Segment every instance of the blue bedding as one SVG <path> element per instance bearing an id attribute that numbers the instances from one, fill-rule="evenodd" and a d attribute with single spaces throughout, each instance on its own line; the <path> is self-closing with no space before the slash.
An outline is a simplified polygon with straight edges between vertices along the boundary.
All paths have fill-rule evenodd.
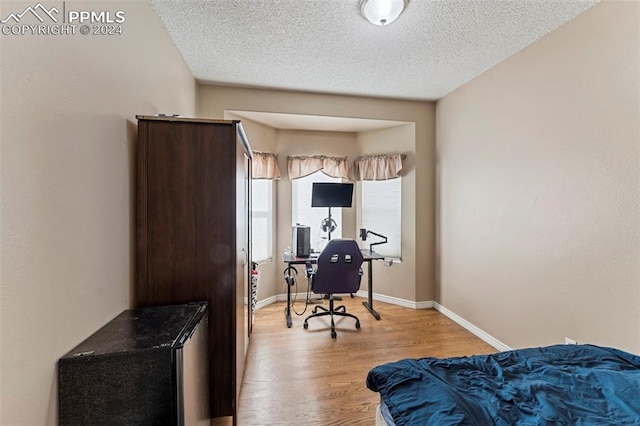
<path id="1" fill-rule="evenodd" d="M 453 424 L 486 425 L 640 425 L 640 357 L 616 349 L 589 345 L 557 345 L 546 347 L 516 350 L 489 355 L 441 359 L 435 358 L 407 359 L 378 366 L 369 371 L 366 382 L 368 388 L 379 393 L 390 411 L 396 426 L 413 425 L 449 425 Z"/>

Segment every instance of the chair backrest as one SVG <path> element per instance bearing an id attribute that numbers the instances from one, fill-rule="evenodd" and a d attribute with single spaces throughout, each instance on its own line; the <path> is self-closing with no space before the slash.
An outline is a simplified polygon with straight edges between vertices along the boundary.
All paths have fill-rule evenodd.
<path id="1" fill-rule="evenodd" d="M 353 293 L 357 292 L 360 286 L 361 276 L 361 266 L 363 262 L 363 257 L 359 247 L 354 240 L 341 239 L 335 239 L 330 241 L 319 256 L 317 262 L 317 267 L 312 280 L 312 290 L 316 293 L 326 294 L 335 293 Z"/>

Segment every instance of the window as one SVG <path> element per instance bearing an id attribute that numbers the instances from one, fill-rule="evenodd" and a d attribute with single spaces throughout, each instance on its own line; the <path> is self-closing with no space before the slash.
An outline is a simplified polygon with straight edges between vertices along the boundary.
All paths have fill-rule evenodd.
<path id="1" fill-rule="evenodd" d="M 311 227 L 311 249 L 318 251 L 322 250 L 327 233 L 321 231 L 321 224 L 324 219 L 328 217 L 328 208 L 311 208 L 312 182 L 341 182 L 340 178 L 330 177 L 319 171 L 308 176 L 292 180 L 292 226 L 299 224 Z M 342 238 L 342 208 L 331 208 L 332 218 L 337 223 L 337 229 L 332 233 L 331 238 Z"/>
<path id="2" fill-rule="evenodd" d="M 251 206 L 251 215 L 252 237 L 251 244 L 252 256 L 252 260 L 256 262 L 260 262 L 268 260 L 272 258 L 272 205 L 273 181 L 265 179 L 252 179 Z"/>
<path id="3" fill-rule="evenodd" d="M 401 178 L 397 178 L 381 181 L 362 181 L 362 207 L 361 218 L 362 228 L 372 231 L 385 236 L 388 238 L 387 244 L 382 244 L 378 246 L 373 246 L 375 251 L 387 257 L 401 258 Z M 368 244 L 382 240 L 374 235 L 369 235 L 363 246 L 368 248 Z"/>

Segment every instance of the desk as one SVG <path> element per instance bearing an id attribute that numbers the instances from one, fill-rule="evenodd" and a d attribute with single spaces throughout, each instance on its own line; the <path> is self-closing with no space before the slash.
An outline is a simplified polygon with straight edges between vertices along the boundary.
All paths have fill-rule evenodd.
<path id="1" fill-rule="evenodd" d="M 373 272 L 372 263 L 373 260 L 383 260 L 384 256 L 372 251 L 364 249 L 361 249 L 363 257 L 363 261 L 368 264 L 368 300 L 362 303 L 377 320 L 380 320 L 380 316 L 373 307 L 373 296 L 372 285 L 373 281 L 372 276 Z M 289 268 L 294 265 L 305 264 L 309 263 L 313 264 L 317 263 L 317 256 L 314 256 L 306 258 L 294 256 L 292 253 L 285 252 L 282 256 L 284 261 L 288 266 L 284 273 L 290 278 L 292 278 Z M 290 313 L 291 299 L 291 287 L 292 283 L 290 280 L 287 284 L 287 305 L 285 309 L 285 315 L 288 329 L 292 327 L 291 312 Z"/>

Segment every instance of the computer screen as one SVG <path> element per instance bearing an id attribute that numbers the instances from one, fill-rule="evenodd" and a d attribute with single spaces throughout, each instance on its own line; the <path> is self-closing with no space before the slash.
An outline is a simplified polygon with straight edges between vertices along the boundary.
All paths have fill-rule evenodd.
<path id="1" fill-rule="evenodd" d="M 312 192 L 312 198 L 311 207 L 352 207 L 353 183 L 319 183 L 313 183 Z"/>

